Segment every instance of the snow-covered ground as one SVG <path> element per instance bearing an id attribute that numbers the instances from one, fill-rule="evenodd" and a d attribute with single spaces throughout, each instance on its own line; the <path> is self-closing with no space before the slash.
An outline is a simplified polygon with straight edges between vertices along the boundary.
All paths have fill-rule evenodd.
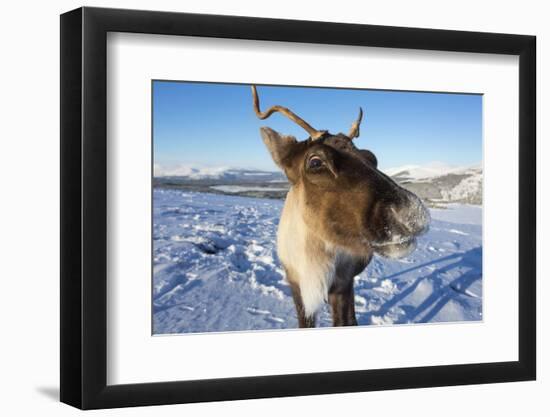
<path id="1" fill-rule="evenodd" d="M 275 236 L 283 201 L 203 193 L 186 192 L 155 188 L 153 223 L 153 275 L 153 329 L 155 334 L 294 328 L 297 324 L 291 293 L 276 255 Z M 430 231 L 419 239 L 417 250 L 402 260 L 390 260 L 375 256 L 366 270 L 356 278 L 355 286 L 357 319 L 360 325 L 465 321 L 482 320 L 482 251 L 481 206 L 450 205 L 448 209 L 431 209 L 432 221 Z M 330 310 L 326 306 L 318 315 L 318 326 L 331 326 Z"/>

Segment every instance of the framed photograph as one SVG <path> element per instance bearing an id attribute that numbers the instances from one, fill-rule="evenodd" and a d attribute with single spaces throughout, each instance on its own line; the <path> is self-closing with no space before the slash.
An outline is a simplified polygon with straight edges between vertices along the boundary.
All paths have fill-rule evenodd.
<path id="1" fill-rule="evenodd" d="M 85 409 L 534 380 L 536 375 L 535 37 L 531 36 L 85 7 L 61 15 L 61 401 Z"/>

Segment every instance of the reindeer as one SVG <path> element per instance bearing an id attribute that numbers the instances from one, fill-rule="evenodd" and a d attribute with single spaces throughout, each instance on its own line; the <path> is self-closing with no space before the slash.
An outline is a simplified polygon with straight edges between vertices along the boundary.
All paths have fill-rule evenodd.
<path id="1" fill-rule="evenodd" d="M 331 306 L 333 326 L 357 326 L 354 304 L 354 278 L 366 268 L 375 253 L 388 258 L 399 258 L 409 254 L 416 248 L 416 237 L 427 230 L 430 220 L 429 213 L 417 196 L 396 184 L 392 179 L 377 169 L 377 158 L 371 151 L 356 148 L 352 140 L 359 137 L 363 111 L 359 108 L 359 115 L 347 135 L 341 133 L 334 135 L 325 130 L 317 130 L 286 107 L 275 105 L 262 113 L 256 88 L 252 85 L 253 107 L 258 118 L 263 120 L 277 112 L 287 117 L 305 130 L 310 137 L 298 142 L 295 137 L 281 134 L 267 127 L 260 127 L 261 136 L 275 163 L 283 170 L 291 185 L 284 204 L 277 233 L 277 251 L 291 288 L 297 314 L 299 327 L 315 327 L 315 315 L 325 301 Z"/>

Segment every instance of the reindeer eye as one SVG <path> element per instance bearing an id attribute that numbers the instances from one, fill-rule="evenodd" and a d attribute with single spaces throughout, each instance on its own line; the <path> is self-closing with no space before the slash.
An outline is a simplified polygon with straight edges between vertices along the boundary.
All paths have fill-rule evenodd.
<path id="1" fill-rule="evenodd" d="M 308 161 L 307 165 L 308 169 L 317 169 L 323 166 L 325 164 L 324 163 L 321 158 L 320 158 L 316 156 L 312 156 Z"/>

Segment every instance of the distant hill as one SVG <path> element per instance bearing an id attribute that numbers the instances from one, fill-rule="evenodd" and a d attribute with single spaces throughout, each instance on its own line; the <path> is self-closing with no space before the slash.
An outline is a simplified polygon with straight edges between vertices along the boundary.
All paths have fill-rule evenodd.
<path id="1" fill-rule="evenodd" d="M 172 169 L 165 169 L 155 166 L 155 172 L 154 185 L 158 187 L 187 189 L 196 191 L 266 198 L 284 198 L 289 187 L 288 181 L 282 172 L 275 172 L 249 169 L 217 167 L 180 166 Z M 483 178 L 481 164 L 467 167 L 461 167 L 436 162 L 424 165 L 409 165 L 382 170 L 401 185 L 413 192 L 431 206 L 452 203 L 482 204 L 482 191 Z"/>
<path id="2" fill-rule="evenodd" d="M 250 169 L 219 167 L 206 167 L 182 165 L 175 168 L 167 169 L 162 168 L 156 164 L 154 175 L 157 178 L 176 178 L 194 181 L 210 181 L 234 183 L 238 183 L 242 182 L 251 183 L 277 181 L 287 181 L 282 172 L 275 172 Z"/>
<path id="3" fill-rule="evenodd" d="M 218 194 L 235 195 L 250 197 L 281 199 L 285 197 L 289 187 L 288 181 L 282 172 L 275 172 L 249 169 L 214 167 L 181 166 L 174 169 L 166 170 L 155 167 L 155 176 L 153 180 L 153 186 L 161 188 L 166 188 Z"/>
<path id="4" fill-rule="evenodd" d="M 458 202 L 478 205 L 482 204 L 483 184 L 483 176 L 481 164 L 467 167 L 458 167 L 436 162 L 421 166 L 417 165 L 410 165 L 394 168 L 384 170 L 385 173 L 390 176 L 401 185 L 415 193 L 425 201 L 432 204 L 447 203 L 453 203 Z"/>

